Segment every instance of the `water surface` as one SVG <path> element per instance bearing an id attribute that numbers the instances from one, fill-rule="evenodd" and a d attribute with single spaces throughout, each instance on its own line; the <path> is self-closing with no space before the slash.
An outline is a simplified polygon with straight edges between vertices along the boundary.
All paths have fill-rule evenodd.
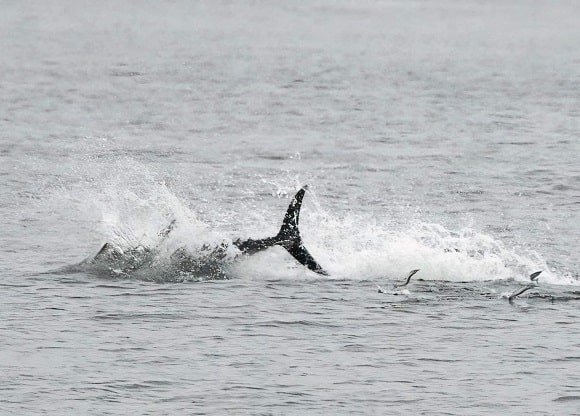
<path id="1" fill-rule="evenodd" d="M 124 2 L 1 3 L 0 158 L 0 318 L 0 413 L 9 414 L 305 414 L 577 414 L 580 406 L 578 278 L 580 188 L 578 91 L 580 70 L 578 8 L 566 1 L 440 2 L 302 2 L 294 3 L 162 2 L 147 5 Z M 161 267 L 177 247 L 192 251 L 239 237 L 264 237 L 276 234 L 290 197 L 301 185 L 310 184 L 301 217 L 301 231 L 307 248 L 331 275 L 326 279 L 308 272 L 278 247 L 252 258 L 227 261 L 225 280 L 197 274 L 179 274 Z M 158 249 L 158 267 L 126 275 L 70 267 L 95 254 L 105 241 L 128 247 L 145 244 Z M 543 269 L 538 287 L 508 303 L 509 294 L 528 283 L 528 274 Z M 170 239 L 160 245 L 157 234 L 173 220 L 178 224 Z M 406 289 L 394 288 L 410 269 L 421 269 Z"/>

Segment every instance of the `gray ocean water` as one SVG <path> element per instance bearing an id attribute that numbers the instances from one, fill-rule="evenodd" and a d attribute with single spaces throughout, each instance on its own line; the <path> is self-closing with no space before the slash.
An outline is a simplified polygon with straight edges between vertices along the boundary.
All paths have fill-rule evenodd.
<path id="1" fill-rule="evenodd" d="M 2 1 L 0 11 L 0 414 L 182 415 L 205 414 L 580 415 L 580 163 L 580 7 L 573 1 L 304 1 L 290 2 L 168 1 Z M 240 257 L 230 242 L 236 238 L 275 236 L 293 194 L 308 183 L 299 225 L 305 246 L 331 276 L 310 273 L 278 246 L 252 257 Z M 132 270 L 106 267 L 97 271 L 81 261 L 92 258 L 106 241 L 125 251 L 140 246 L 152 250 L 153 260 Z M 171 254 L 179 248 L 199 257 L 221 243 L 230 244 L 219 275 L 171 268 Z M 542 269 L 538 285 L 510 302 L 507 296 L 529 284 L 528 274 Z M 420 269 L 407 287 L 396 288 L 410 269 Z M 157 235 L 173 220 L 176 227 L 164 241 Z"/>

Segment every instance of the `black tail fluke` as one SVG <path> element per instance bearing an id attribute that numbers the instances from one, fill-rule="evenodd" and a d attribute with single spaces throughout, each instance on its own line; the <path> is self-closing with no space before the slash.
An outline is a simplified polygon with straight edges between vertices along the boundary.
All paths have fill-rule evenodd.
<path id="1" fill-rule="evenodd" d="M 290 247 L 283 245 L 284 248 L 300 263 L 305 266 L 309 269 L 316 273 L 326 276 L 329 274 L 321 267 L 307 250 L 301 240 Z"/>
<path id="2" fill-rule="evenodd" d="M 300 239 L 298 224 L 299 226 L 299 216 L 305 191 L 308 189 L 306 185 L 298 191 L 289 205 L 279 232 L 277 236 L 280 240 L 291 240 Z"/>
<path id="3" fill-rule="evenodd" d="M 283 246 L 298 262 L 316 273 L 323 275 L 329 275 L 316 261 L 304 246 L 299 230 L 299 217 L 303 198 L 308 187 L 304 185 L 296 194 L 289 205 L 278 234 L 274 237 L 258 240 L 249 239 L 244 241 L 238 240 L 234 241 L 234 245 L 245 254 L 253 254 L 266 249 L 275 245 Z"/>
<path id="4" fill-rule="evenodd" d="M 276 244 L 283 247 L 300 263 L 316 273 L 324 275 L 329 275 L 316 261 L 304 246 L 299 230 L 299 217 L 303 198 L 308 187 L 304 185 L 296 194 L 290 204 L 285 215 L 282 225 L 276 239 Z"/>

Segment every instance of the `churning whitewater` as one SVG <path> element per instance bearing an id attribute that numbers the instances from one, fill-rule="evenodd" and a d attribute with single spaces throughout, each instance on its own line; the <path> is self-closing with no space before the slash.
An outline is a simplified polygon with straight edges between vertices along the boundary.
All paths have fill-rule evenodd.
<path id="1" fill-rule="evenodd" d="M 242 228 L 237 224 L 229 223 L 231 230 L 224 229 L 231 218 L 243 218 L 240 222 L 247 228 L 249 213 L 228 213 L 224 217 L 210 220 L 206 223 L 198 219 L 194 211 L 168 189 L 165 183 L 142 183 L 132 187 L 130 200 L 123 201 L 127 196 L 122 184 L 115 182 L 101 185 L 107 190 L 100 195 L 84 196 L 89 205 L 81 208 L 94 210 L 96 201 L 100 199 L 100 219 L 96 219 L 106 241 L 99 251 L 78 264 L 65 267 L 61 271 L 77 272 L 82 271 L 93 272 L 102 277 L 126 277 L 163 282 L 234 278 L 247 267 L 256 267 L 255 273 L 271 273 L 275 262 L 279 262 L 277 275 L 290 277 L 309 276 L 308 272 L 300 270 L 280 252 L 262 253 L 265 249 L 284 245 L 267 238 L 241 240 L 230 231 Z M 422 269 L 421 280 L 462 281 L 510 280 L 525 281 L 529 270 L 540 269 L 546 270 L 543 277 L 546 282 L 557 284 L 576 284 L 577 280 L 573 276 L 551 271 L 542 257 L 532 250 L 519 250 L 507 247 L 500 241 L 470 228 L 452 231 L 439 224 L 413 221 L 403 230 L 393 230 L 389 223 L 380 223 L 357 212 L 340 217 L 325 210 L 317 203 L 316 193 L 310 193 L 315 202 L 307 213 L 305 233 L 313 250 L 330 272 L 329 278 L 367 280 L 399 276 L 415 266 Z M 292 208 L 296 201 L 290 197 L 297 189 L 277 187 L 270 194 L 290 204 L 284 223 L 290 215 L 298 217 L 306 187 L 298 191 L 299 204 L 295 213 Z M 276 216 L 262 208 L 260 222 L 268 222 L 271 229 L 277 228 Z M 328 274 L 306 250 L 313 262 L 312 269 L 315 273 Z M 239 258 L 242 253 L 251 254 L 260 253 L 259 260 Z M 75 196 L 60 192 L 54 197 L 75 200 Z M 263 230 L 256 229 L 253 234 L 260 238 Z M 305 259 L 297 261 L 309 268 Z M 132 204 L 138 204 L 139 210 L 135 211 Z M 222 224 L 213 228 L 212 223 Z"/>
<path id="2" fill-rule="evenodd" d="M 437 0 L 426 2 L 376 1 L 246 2 L 162 0 L 156 2 L 102 1 L 17 2 L 0 0 L 0 95 L 0 415 L 154 415 L 165 414 L 402 415 L 577 415 L 580 407 L 580 264 L 579 70 L 580 7 L 565 0 L 460 2 Z"/>
<path id="3" fill-rule="evenodd" d="M 304 246 L 299 229 L 299 217 L 300 211 L 307 186 L 303 186 L 292 199 L 284 217 L 280 230 L 275 236 L 262 239 L 237 239 L 231 243 L 238 249 L 240 254 L 252 255 L 276 246 L 283 247 L 296 261 L 312 271 L 321 275 L 329 274 L 320 266 Z M 159 246 L 170 237 L 176 226 L 175 218 L 170 224 L 158 233 L 158 240 L 155 247 L 140 245 L 126 249 L 106 242 L 94 257 L 89 258 L 69 270 L 84 270 L 109 271 L 116 275 L 129 276 L 130 273 L 138 273 L 144 269 L 151 269 L 155 263 Z M 171 263 L 162 266 L 173 269 L 181 275 L 199 275 L 214 279 L 225 277 L 222 266 L 228 256 L 228 243 L 222 242 L 218 247 L 212 247 L 204 244 L 199 251 L 204 254 L 188 252 L 187 248 L 181 247 L 170 255 Z"/>

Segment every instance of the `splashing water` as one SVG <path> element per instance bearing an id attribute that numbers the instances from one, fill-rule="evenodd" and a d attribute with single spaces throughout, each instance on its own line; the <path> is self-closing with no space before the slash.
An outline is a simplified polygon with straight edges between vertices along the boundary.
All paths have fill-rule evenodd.
<path id="1" fill-rule="evenodd" d="M 231 235 L 232 231 L 218 229 L 201 220 L 192 207 L 157 175 L 148 171 L 135 161 L 124 160 L 114 163 L 114 168 L 101 171 L 98 182 L 84 181 L 81 186 L 68 190 L 68 201 L 76 201 L 81 217 L 93 218 L 96 233 L 101 241 L 110 243 L 126 253 L 139 246 L 150 249 L 139 267 L 132 267 L 131 277 L 159 281 L 194 280 L 230 277 L 267 279 L 283 279 L 318 278 L 296 263 L 283 249 L 273 248 L 256 256 L 233 262 L 240 254 L 231 244 L 232 238 L 263 236 L 265 223 L 274 231 L 279 227 L 285 207 L 278 212 L 257 208 L 244 218 L 244 235 Z M 340 216 L 326 212 L 315 193 L 310 193 L 305 202 L 305 208 L 301 217 L 301 232 L 305 245 L 315 258 L 330 272 L 331 278 L 363 280 L 398 279 L 412 269 L 421 269 L 418 279 L 462 282 L 507 279 L 526 280 L 529 272 L 543 269 L 542 281 L 555 284 L 577 284 L 576 279 L 549 269 L 544 259 L 534 251 L 520 251 L 491 236 L 469 228 L 452 231 L 438 224 L 415 221 L 403 228 L 380 222 L 375 218 L 352 214 Z M 235 226 L 231 220 L 242 213 L 225 213 L 220 209 L 214 209 L 212 223 Z M 168 238 L 160 239 L 159 234 L 173 220 L 176 224 Z M 112 264 L 109 269 L 119 276 L 126 275 L 117 271 L 123 268 Z"/>
<path id="2" fill-rule="evenodd" d="M 310 222 L 312 227 L 317 227 L 316 232 L 309 232 L 307 227 L 303 225 L 305 242 L 316 258 L 327 267 L 332 276 L 340 278 L 357 278 L 363 280 L 382 278 L 399 279 L 411 269 L 421 269 L 419 279 L 463 282 L 505 279 L 527 280 L 529 273 L 538 270 L 544 270 L 543 281 L 555 284 L 574 284 L 574 279 L 549 270 L 545 261 L 538 253 L 531 251 L 521 252 L 488 235 L 469 228 L 452 231 L 439 224 L 416 221 L 404 230 L 391 230 L 390 224 L 381 224 L 372 219 L 351 215 L 341 218 L 318 212 Z"/>

